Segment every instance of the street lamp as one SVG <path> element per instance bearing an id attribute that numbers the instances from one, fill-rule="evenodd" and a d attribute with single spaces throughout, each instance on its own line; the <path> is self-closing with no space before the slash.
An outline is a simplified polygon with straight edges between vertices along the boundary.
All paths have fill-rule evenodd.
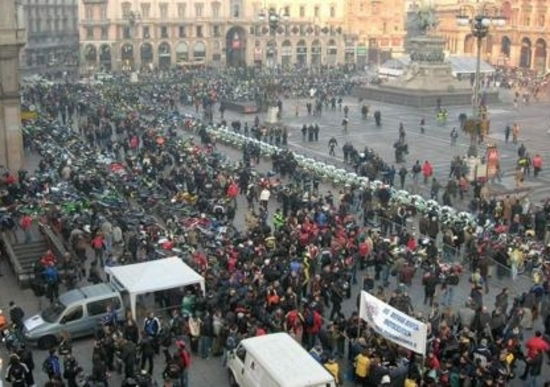
<path id="1" fill-rule="evenodd" d="M 271 74 L 270 72 L 266 86 L 267 112 L 267 123 L 274 124 L 278 122 L 278 118 L 280 113 L 277 104 L 277 96 L 278 84 L 272 72 Z M 257 17 L 261 24 L 267 23 L 271 36 L 274 38 L 281 23 L 288 20 L 289 16 L 285 9 L 281 9 L 277 11 L 273 8 L 261 10 Z M 268 50 L 274 49 L 266 44 Z M 275 57 L 274 52 L 273 55 Z"/>
<path id="2" fill-rule="evenodd" d="M 274 8 L 270 8 L 266 10 L 265 9 L 261 10 L 258 16 L 260 23 L 267 22 L 270 30 L 271 35 L 275 35 L 279 26 L 281 22 L 288 20 L 289 16 L 285 10 L 281 8 L 278 12 Z"/>
<path id="3" fill-rule="evenodd" d="M 138 36 L 139 34 L 138 27 L 138 23 L 141 18 L 140 13 L 132 10 L 130 10 L 125 17 L 128 22 L 129 26 L 129 33 L 132 40 L 132 57 L 133 57 L 131 66 L 129 63 L 130 71 L 134 70 L 135 63 L 136 61 L 135 56 L 140 55 L 139 44 L 139 40 Z"/>
<path id="4" fill-rule="evenodd" d="M 472 34 L 476 39 L 477 44 L 475 80 L 474 93 L 472 101 L 472 118 L 474 119 L 476 127 L 479 129 L 480 119 L 480 97 L 481 55 L 482 40 L 489 34 L 490 27 L 501 27 L 505 25 L 506 19 L 500 16 L 488 16 L 485 12 L 485 8 L 483 8 L 479 14 L 471 18 L 463 14 L 457 16 L 457 25 L 463 27 L 470 26 Z M 477 156 L 477 150 L 475 137 L 475 133 L 471 131 L 471 144 L 467 154 L 473 156 Z"/>

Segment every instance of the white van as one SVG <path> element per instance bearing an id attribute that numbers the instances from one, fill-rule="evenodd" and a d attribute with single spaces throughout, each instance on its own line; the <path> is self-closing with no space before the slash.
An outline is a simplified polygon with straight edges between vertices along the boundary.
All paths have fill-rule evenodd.
<path id="1" fill-rule="evenodd" d="M 333 376 L 320 364 L 299 344 L 286 333 L 275 333 L 242 340 L 237 347 L 228 357 L 228 365 L 230 382 L 230 386 L 249 387 L 335 387 L 336 383 Z"/>

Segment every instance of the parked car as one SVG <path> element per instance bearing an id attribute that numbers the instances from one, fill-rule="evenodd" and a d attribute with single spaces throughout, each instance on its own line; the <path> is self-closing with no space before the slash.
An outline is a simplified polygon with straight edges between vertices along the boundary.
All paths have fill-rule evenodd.
<path id="1" fill-rule="evenodd" d="M 124 319 L 124 308 L 121 294 L 109 284 L 98 284 L 72 290 L 60 295 L 56 301 L 36 315 L 25 320 L 23 333 L 28 342 L 37 343 L 38 347 L 45 349 L 50 348 L 56 344 L 61 333 L 66 331 L 74 338 L 90 335 L 94 333 L 99 323 L 107 316 L 109 307 L 116 312 L 120 322 Z"/>

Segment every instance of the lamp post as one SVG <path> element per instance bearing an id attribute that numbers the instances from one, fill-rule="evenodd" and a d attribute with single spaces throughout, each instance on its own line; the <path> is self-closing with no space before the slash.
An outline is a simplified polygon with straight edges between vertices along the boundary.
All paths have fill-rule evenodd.
<path id="1" fill-rule="evenodd" d="M 278 121 L 280 113 L 277 104 L 277 97 L 278 85 L 272 72 L 270 72 L 268 76 L 268 81 L 266 87 L 267 116 L 266 121 L 269 124 L 276 124 Z M 270 9 L 260 11 L 258 18 L 260 24 L 267 23 L 271 37 L 275 38 L 278 29 L 281 23 L 287 20 L 289 16 L 283 9 L 277 11 L 273 8 L 268 8 Z M 274 49 L 267 45 L 267 50 Z"/>
<path id="2" fill-rule="evenodd" d="M 139 44 L 139 38 L 138 36 L 139 32 L 137 27 L 138 23 L 142 16 L 137 12 L 130 10 L 126 17 L 129 25 L 129 29 L 130 37 L 132 41 L 132 51 L 133 61 L 130 71 L 134 71 L 135 64 L 137 63 L 136 59 L 136 55 L 141 55 Z"/>
<path id="3" fill-rule="evenodd" d="M 278 11 L 273 8 L 266 9 L 261 10 L 258 16 L 260 23 L 267 22 L 271 35 L 274 36 L 276 35 L 277 29 L 281 23 L 281 21 L 287 21 L 289 16 L 283 8 Z"/>
<path id="4" fill-rule="evenodd" d="M 488 16 L 483 8 L 479 14 L 471 18 L 462 14 L 456 17 L 458 26 L 469 26 L 473 35 L 476 39 L 476 66 L 474 92 L 472 100 L 472 118 L 475 122 L 477 130 L 480 130 L 480 97 L 481 55 L 482 40 L 489 34 L 490 28 L 491 26 L 498 27 L 504 26 L 506 21 L 504 17 L 498 16 Z M 477 156 L 476 137 L 474 131 L 471 131 L 471 144 L 467 154 L 473 156 Z"/>

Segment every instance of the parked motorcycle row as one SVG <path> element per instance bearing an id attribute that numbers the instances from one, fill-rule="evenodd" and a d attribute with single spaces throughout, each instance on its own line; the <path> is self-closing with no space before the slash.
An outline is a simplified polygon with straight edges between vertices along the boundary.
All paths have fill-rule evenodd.
<path id="1" fill-rule="evenodd" d="M 441 223 L 458 227 L 470 226 L 475 227 L 476 223 L 475 219 L 470 213 L 457 211 L 453 208 L 448 206 L 441 206 L 436 200 L 427 200 L 419 195 L 409 193 L 408 191 L 389 188 L 391 192 L 392 203 L 412 207 L 419 213 L 438 217 Z M 370 181 L 368 177 L 357 174 L 297 153 L 292 151 L 299 168 L 317 175 L 323 181 L 339 186 L 347 186 L 362 187 L 376 191 L 382 188 L 388 188 L 381 180 Z M 251 138 L 235 132 L 226 127 L 210 126 L 206 129 L 221 142 L 241 149 L 247 144 L 251 143 L 259 147 L 263 156 L 271 156 L 280 152 L 281 148 L 256 139 Z"/>
<path id="2" fill-rule="evenodd" d="M 162 178 L 176 162 L 181 165 L 200 162 L 206 174 L 215 175 L 219 169 L 236 167 L 220 154 L 194 144 L 192 139 L 183 139 L 175 137 L 165 138 L 161 130 L 151 134 L 151 141 L 144 141 L 143 149 L 150 151 L 159 151 L 168 155 L 166 169 L 162 171 L 149 169 L 146 157 L 137 153 L 131 157 L 135 160 L 133 169 L 124 166 L 116 160 L 114 153 L 103 149 L 99 150 L 80 140 L 79 136 L 68 127 L 54 122 L 41 121 L 31 125 L 27 125 L 24 132 L 27 139 L 46 162 L 47 167 L 40 168 L 35 175 L 21 183 L 36 186 L 19 200 L 17 211 L 59 220 L 61 234 L 67 239 L 73 229 L 81 229 L 91 235 L 98 228 L 102 218 L 120 226 L 123 231 L 135 231 L 141 236 L 142 242 L 149 246 L 147 259 L 154 259 L 170 255 L 183 254 L 187 251 L 186 234 L 191 228 L 197 228 L 202 235 L 214 239 L 222 232 L 227 235 L 235 234 L 235 229 L 227 224 L 224 219 L 215 219 L 214 193 L 209 198 L 207 186 L 201 192 L 201 198 L 195 192 L 187 192 L 183 184 L 172 185 Z M 64 180 L 59 172 L 67 166 L 71 169 L 71 181 Z M 207 220 L 193 227 L 188 226 L 190 219 L 202 218 Z M 160 241 L 175 241 L 168 249 Z M 121 264 L 128 257 L 119 257 Z M 155 142 L 159 138 L 163 138 L 166 142 Z"/>

